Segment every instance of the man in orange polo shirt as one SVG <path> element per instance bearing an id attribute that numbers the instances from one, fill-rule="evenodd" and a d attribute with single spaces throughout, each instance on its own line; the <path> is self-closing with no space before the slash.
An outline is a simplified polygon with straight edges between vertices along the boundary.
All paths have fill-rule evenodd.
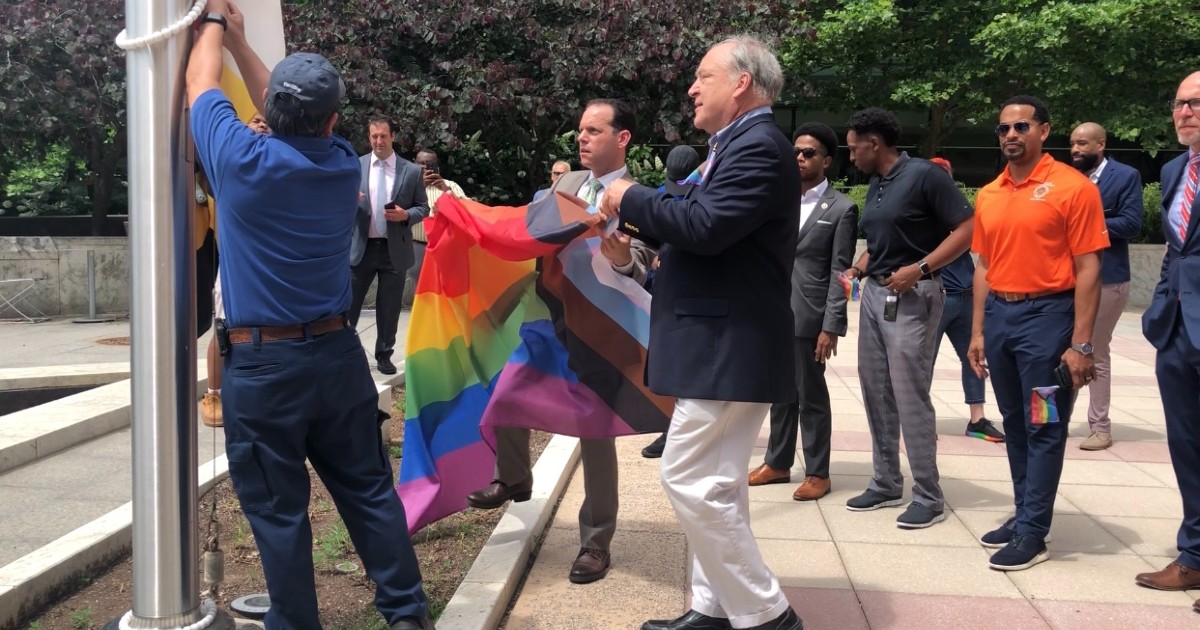
<path id="1" fill-rule="evenodd" d="M 984 547 L 999 548 L 988 565 L 997 570 L 1024 570 L 1049 558 L 1046 548 L 1076 390 L 1094 379 L 1091 338 L 1100 295 L 1101 251 L 1109 246 L 1100 193 L 1088 178 L 1069 165 L 1057 162 L 1041 148 L 1050 132 L 1050 114 L 1045 104 L 1037 98 L 1017 95 L 1003 104 L 996 132 L 1008 166 L 998 178 L 978 191 L 972 249 L 980 255 L 974 278 L 974 317 L 969 359 L 981 379 L 991 373 L 993 391 L 1003 418 L 1016 514 L 997 529 L 980 537 Z M 1072 388 L 1054 390 L 1059 364 L 1067 365 Z"/>

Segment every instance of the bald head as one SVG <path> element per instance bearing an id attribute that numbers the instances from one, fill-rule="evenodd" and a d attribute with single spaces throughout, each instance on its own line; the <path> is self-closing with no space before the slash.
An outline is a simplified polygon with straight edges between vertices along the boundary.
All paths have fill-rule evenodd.
<path id="1" fill-rule="evenodd" d="M 1070 137 L 1071 157 L 1072 163 L 1080 172 L 1089 173 L 1102 161 L 1106 142 L 1106 132 L 1102 126 L 1093 122 L 1084 122 L 1076 127 L 1072 132 Z"/>
<path id="2" fill-rule="evenodd" d="M 1200 99 L 1200 70 L 1187 76 L 1181 83 L 1175 96 L 1174 104 L 1183 104 L 1177 108 L 1173 108 L 1172 115 L 1179 143 L 1189 147 L 1196 151 L 1200 151 L 1200 111 L 1190 105 Z"/>

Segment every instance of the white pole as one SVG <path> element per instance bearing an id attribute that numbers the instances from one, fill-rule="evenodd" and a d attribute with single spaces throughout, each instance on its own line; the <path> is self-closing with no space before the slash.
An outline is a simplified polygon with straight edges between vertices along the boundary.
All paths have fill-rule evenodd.
<path id="1" fill-rule="evenodd" d="M 134 628 L 174 628 L 194 624 L 203 618 L 199 600 L 197 502 L 195 286 L 194 257 L 191 238 L 190 141 L 183 124 L 184 70 L 191 44 L 191 32 L 185 31 L 165 41 L 127 52 L 128 149 L 131 246 L 131 333 L 133 476 L 133 608 L 127 625 Z M 126 0 L 126 31 L 130 39 L 152 34 L 178 21 L 189 9 L 189 0 Z"/>

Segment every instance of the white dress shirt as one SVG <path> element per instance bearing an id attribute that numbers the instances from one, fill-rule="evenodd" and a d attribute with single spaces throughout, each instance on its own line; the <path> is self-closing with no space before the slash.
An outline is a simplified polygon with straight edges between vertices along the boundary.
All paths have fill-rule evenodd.
<path id="1" fill-rule="evenodd" d="M 803 231 L 804 227 L 820 199 L 827 190 L 829 183 L 827 179 L 823 179 L 822 182 L 802 194 L 800 212 L 800 230 Z"/>
<path id="2" fill-rule="evenodd" d="M 368 172 L 369 200 L 372 207 L 372 219 L 369 229 L 369 238 L 387 238 L 386 220 L 383 207 L 375 207 L 378 198 L 377 194 L 378 170 L 382 163 L 385 176 L 385 190 L 384 194 L 385 204 L 390 200 L 390 193 L 394 186 L 396 174 L 396 155 L 394 151 L 387 159 L 381 160 L 373 154 Z"/>
<path id="3" fill-rule="evenodd" d="M 621 168 L 597 178 L 591 172 L 575 194 L 581 198 L 593 179 L 598 179 L 603 187 L 598 191 L 594 205 L 595 207 L 599 208 L 604 198 L 604 194 L 608 187 L 627 173 L 627 167 L 623 165 Z"/>
<path id="4" fill-rule="evenodd" d="M 1107 159 L 1105 156 L 1095 168 L 1088 172 L 1088 176 L 1090 180 L 1094 183 L 1098 184 L 1099 179 L 1103 170 L 1107 163 Z"/>

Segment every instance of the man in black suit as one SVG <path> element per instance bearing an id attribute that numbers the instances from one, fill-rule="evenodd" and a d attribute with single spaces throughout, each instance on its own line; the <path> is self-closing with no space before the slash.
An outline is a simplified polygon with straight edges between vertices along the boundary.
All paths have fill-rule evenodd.
<path id="1" fill-rule="evenodd" d="M 832 415 L 828 388 L 825 377 L 825 362 L 837 352 L 838 338 L 847 333 L 847 297 L 841 278 L 842 271 L 852 264 L 857 240 L 858 208 L 854 202 L 831 186 L 824 175 L 838 148 L 837 135 L 827 124 L 811 122 L 799 126 L 794 135 L 794 145 L 801 178 L 800 227 L 791 278 L 791 304 L 794 317 L 794 343 L 798 402 L 774 404 L 771 409 L 771 431 L 764 463 L 749 473 L 749 486 L 789 482 L 796 454 L 797 431 L 802 432 L 805 463 L 805 479 L 792 496 L 797 501 L 816 500 L 830 492 L 829 467 L 831 445 Z"/>
<path id="2" fill-rule="evenodd" d="M 662 480 L 694 555 L 692 573 L 692 609 L 675 620 L 645 622 L 643 630 L 758 628 L 766 630 L 801 630 L 803 626 L 762 558 L 748 520 L 748 490 L 745 467 L 771 404 L 794 401 L 794 352 L 786 340 L 793 332 L 790 277 L 799 231 L 800 177 L 791 145 L 775 124 L 770 107 L 782 89 L 783 77 L 777 58 L 764 44 L 750 37 L 735 37 L 713 46 L 701 61 L 689 93 L 695 104 L 694 126 L 712 134 L 700 183 L 683 199 L 620 180 L 608 189 L 600 209 L 625 232 L 659 246 L 661 266 L 656 276 L 646 374 L 648 387 L 655 393 L 678 397 L 660 467 Z"/>
<path id="3" fill-rule="evenodd" d="M 412 227 L 430 214 L 420 166 L 398 156 L 393 149 L 394 131 L 388 118 L 376 117 L 369 120 L 369 137 L 373 152 L 360 157 L 362 177 L 359 196 L 358 213 L 350 251 L 352 282 L 352 302 L 349 319 L 353 327 L 357 325 L 367 291 L 374 279 L 379 278 L 376 294 L 376 317 L 377 335 L 374 354 L 379 371 L 384 374 L 395 374 L 397 370 L 390 358 L 393 353 L 401 310 L 406 271 L 414 262 Z"/>
<path id="4" fill-rule="evenodd" d="M 1178 558 L 1160 571 L 1140 574 L 1134 579 L 1142 586 L 1163 590 L 1187 590 L 1200 587 L 1200 432 L 1200 269 L 1200 103 L 1200 72 L 1194 72 L 1182 81 L 1172 102 L 1173 120 L 1179 143 L 1188 147 L 1187 151 L 1163 166 L 1161 171 L 1162 191 L 1161 217 L 1167 243 L 1160 280 L 1142 319 L 1143 334 L 1157 350 L 1156 373 L 1164 410 L 1168 445 L 1183 504 L 1183 517 L 1177 535 Z M 1192 607 L 1200 613 L 1200 599 Z"/>

